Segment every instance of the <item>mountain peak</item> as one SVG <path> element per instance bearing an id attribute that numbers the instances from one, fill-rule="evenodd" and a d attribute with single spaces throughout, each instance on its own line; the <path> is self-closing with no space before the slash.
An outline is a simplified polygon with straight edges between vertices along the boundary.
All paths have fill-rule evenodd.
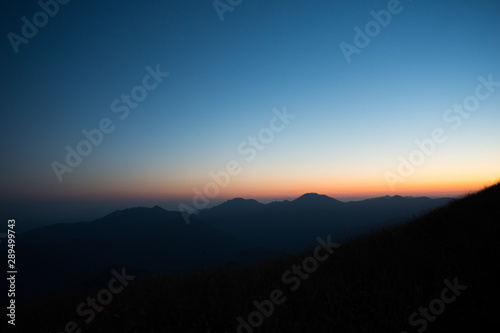
<path id="1" fill-rule="evenodd" d="M 137 207 L 129 208 L 121 210 L 117 210 L 96 221 L 103 221 L 117 223 L 121 223 L 137 221 L 145 220 L 152 221 L 164 221 L 168 219 L 172 219 L 181 216 L 179 212 L 168 211 L 158 206 L 152 207 Z"/>
<path id="2" fill-rule="evenodd" d="M 341 204 L 341 202 L 337 200 L 326 195 L 314 193 L 307 193 L 292 201 L 292 203 L 297 205 L 302 205 L 310 207 L 314 205 L 334 205 Z"/>
<path id="3" fill-rule="evenodd" d="M 239 197 L 235 198 L 225 201 L 228 202 L 236 203 L 249 202 L 257 202 L 256 200 L 252 199 L 246 199 Z"/>
<path id="4" fill-rule="evenodd" d="M 221 208 L 228 209 L 226 208 L 235 209 L 254 209 L 263 205 L 257 201 L 253 199 L 235 198 L 228 200 L 221 204 L 213 208 Z"/>
<path id="5" fill-rule="evenodd" d="M 298 198 L 293 201 L 313 201 L 311 200 L 317 201 L 321 200 L 324 201 L 330 201 L 332 200 L 337 201 L 337 200 L 326 195 L 314 193 L 308 193 L 304 194 Z"/>

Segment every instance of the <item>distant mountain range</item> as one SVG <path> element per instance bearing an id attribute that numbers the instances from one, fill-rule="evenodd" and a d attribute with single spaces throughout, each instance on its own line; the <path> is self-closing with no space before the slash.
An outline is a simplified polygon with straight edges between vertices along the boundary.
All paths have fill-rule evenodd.
<path id="1" fill-rule="evenodd" d="M 91 222 L 60 223 L 17 234 L 17 257 L 23 268 L 19 281 L 21 293 L 32 294 L 51 293 L 93 279 L 113 264 L 133 267 L 140 271 L 159 272 L 175 272 L 216 266 L 226 263 L 242 263 L 255 262 L 302 250 L 314 244 L 316 237 L 332 234 L 336 242 L 365 233 L 370 230 L 403 222 L 410 218 L 447 203 L 452 199 L 439 199 L 403 197 L 385 197 L 345 203 L 324 195 L 309 193 L 294 200 L 262 204 L 256 201 L 238 198 L 230 200 L 212 208 L 203 210 L 197 215 L 191 215 L 189 226 L 185 221 L 180 212 L 167 211 L 157 206 L 150 208 L 133 208 L 117 211 Z"/>
<path id="2" fill-rule="evenodd" d="M 231 260 L 230 255 L 251 248 L 247 244 L 212 226 L 194 219 L 187 226 L 179 212 L 170 212 L 156 206 L 152 208 L 134 208 L 117 211 L 95 221 L 66 224 L 62 223 L 36 229 L 18 235 L 18 257 L 23 267 L 19 290 L 28 293 L 49 293 L 69 286 L 73 283 L 91 279 L 111 265 L 125 265 L 144 270 L 166 272 L 180 271 L 221 264 Z"/>
<path id="3" fill-rule="evenodd" d="M 230 200 L 222 204 L 209 209 L 202 210 L 196 218 L 230 234 L 245 240 L 249 243 L 268 248 L 290 252 L 299 251 L 313 245 L 317 236 L 331 233 L 338 242 L 361 234 L 370 230 L 403 222 L 409 219 L 450 202 L 450 198 L 433 199 L 425 197 L 413 197 L 389 196 L 359 201 L 343 202 L 327 196 L 313 193 L 308 193 L 292 201 L 273 202 L 268 204 L 262 204 L 254 200 L 248 200 L 239 198 Z"/>

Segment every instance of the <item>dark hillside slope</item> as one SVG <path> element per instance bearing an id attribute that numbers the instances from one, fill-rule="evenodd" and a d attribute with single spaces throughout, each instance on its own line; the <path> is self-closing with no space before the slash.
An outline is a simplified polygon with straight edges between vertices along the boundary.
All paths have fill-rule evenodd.
<path id="1" fill-rule="evenodd" d="M 167 211 L 159 207 L 149 208 L 138 207 L 114 212 L 97 221 L 69 224 L 57 224 L 29 231 L 18 235 L 17 257 L 23 269 L 18 278 L 18 302 L 26 299 L 33 295 L 48 295 L 93 277 L 110 265 L 128 265 L 141 270 L 167 272 L 193 269 L 209 265 L 219 265 L 226 262 L 235 253 L 250 249 L 247 245 L 225 233 L 205 223 L 192 219 L 190 225 L 186 225 L 180 213 Z"/>
<path id="2" fill-rule="evenodd" d="M 88 325 L 76 315 L 74 308 L 88 296 L 97 294 L 95 290 L 59 296 L 43 306 L 34 302 L 19 310 L 19 331 L 60 332 L 68 320 L 75 320 L 85 332 L 131 332 L 237 332 L 239 315 L 247 322 L 249 314 L 256 311 L 255 300 L 259 302 L 269 299 L 272 291 L 279 288 L 287 299 L 281 304 L 274 306 L 273 314 L 263 318 L 258 328 L 240 329 L 239 332 L 419 332 L 478 332 L 486 332 L 489 324 L 497 327 L 500 291 L 497 267 L 500 256 L 500 183 L 480 192 L 452 202 L 404 225 L 377 232 L 342 245 L 302 279 L 299 287 L 295 291 L 283 275 L 290 277 L 286 272 L 312 255 L 313 251 L 265 264 L 241 267 L 226 267 L 184 276 L 179 275 L 160 277 L 150 282 L 133 282 Z M 467 285 L 465 290 L 456 289 L 455 295 L 449 291 L 445 280 L 452 284 Z M 426 320 L 421 311 L 428 311 Z M 317 235 L 325 240 L 328 235 Z M 448 304 L 441 302 L 446 297 Z"/>

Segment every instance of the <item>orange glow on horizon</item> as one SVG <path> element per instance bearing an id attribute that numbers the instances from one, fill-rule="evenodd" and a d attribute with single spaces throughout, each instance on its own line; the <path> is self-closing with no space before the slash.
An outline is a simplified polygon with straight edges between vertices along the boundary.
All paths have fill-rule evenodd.
<path id="1" fill-rule="evenodd" d="M 242 178 L 234 178 L 226 188 L 220 188 L 216 196 L 206 196 L 211 203 L 218 202 L 238 197 L 247 199 L 266 200 L 281 200 L 285 198 L 294 199 L 306 193 L 314 193 L 323 194 L 337 199 L 348 198 L 370 198 L 388 195 L 441 197 L 446 196 L 459 196 L 478 191 L 484 188 L 498 183 L 500 179 L 489 177 L 466 178 L 457 181 L 454 177 L 445 178 L 436 176 L 423 179 L 419 177 L 409 178 L 403 183 L 398 184 L 393 192 L 382 178 L 371 182 L 366 179 L 349 179 L 337 180 L 331 179 L 327 182 L 314 179 L 304 179 L 292 181 L 275 179 L 260 179 L 259 181 Z M 38 197 L 36 192 L 32 192 L 32 199 L 38 198 L 47 201 L 128 201 L 132 200 L 153 201 L 179 201 L 192 202 L 196 191 L 203 193 L 206 186 L 210 181 L 193 182 L 187 186 L 179 183 L 169 185 L 168 181 L 144 182 L 135 181 L 130 183 L 125 182 L 118 184 L 114 183 L 96 182 L 88 183 L 83 186 L 79 184 L 64 188 L 53 188 L 51 192 Z"/>

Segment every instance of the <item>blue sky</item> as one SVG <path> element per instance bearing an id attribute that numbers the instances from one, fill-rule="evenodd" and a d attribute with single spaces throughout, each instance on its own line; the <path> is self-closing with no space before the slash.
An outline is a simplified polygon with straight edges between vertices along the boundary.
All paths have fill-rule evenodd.
<path id="1" fill-rule="evenodd" d="M 119 202 L 122 206 L 132 202 L 159 203 L 174 210 L 178 202 L 191 202 L 194 191 L 211 181 L 208 172 L 222 170 L 230 159 L 240 161 L 242 170 L 210 203 L 237 196 L 265 199 L 295 197 L 306 192 L 319 192 L 336 197 L 361 197 L 390 194 L 419 195 L 451 195 L 483 186 L 499 179 L 499 122 L 500 88 L 480 104 L 478 109 L 455 131 L 442 118 L 446 110 L 475 92 L 479 76 L 500 81 L 499 3 L 495 1 L 401 1 L 398 14 L 348 63 L 339 45 L 343 42 L 353 44 L 356 26 L 361 28 L 374 19 L 370 13 L 387 9 L 389 1 L 243 1 L 220 20 L 211 1 L 108 1 L 68 2 L 16 52 L 6 36 L 11 32 L 22 35 L 22 17 L 32 18 L 41 9 L 35 0 L 2 4 L 1 86 L 2 200 L 16 207 L 23 202 L 40 203 Z M 448 139 L 392 192 L 384 176 L 387 171 L 397 174 L 398 156 L 407 156 L 415 147 L 414 140 L 424 140 L 437 127 L 445 128 Z M 67 145 L 74 147 L 85 138 L 80 131 L 95 129 L 103 118 L 109 118 L 116 127 L 71 173 L 65 173 L 61 183 L 50 165 L 55 161 L 64 163 Z M 284 109 L 297 116 L 248 164 L 237 150 L 238 145 L 270 124 L 274 109 Z M 142 83 L 148 67 L 157 67 L 170 74 L 122 121 L 111 110 L 111 103 Z"/>

